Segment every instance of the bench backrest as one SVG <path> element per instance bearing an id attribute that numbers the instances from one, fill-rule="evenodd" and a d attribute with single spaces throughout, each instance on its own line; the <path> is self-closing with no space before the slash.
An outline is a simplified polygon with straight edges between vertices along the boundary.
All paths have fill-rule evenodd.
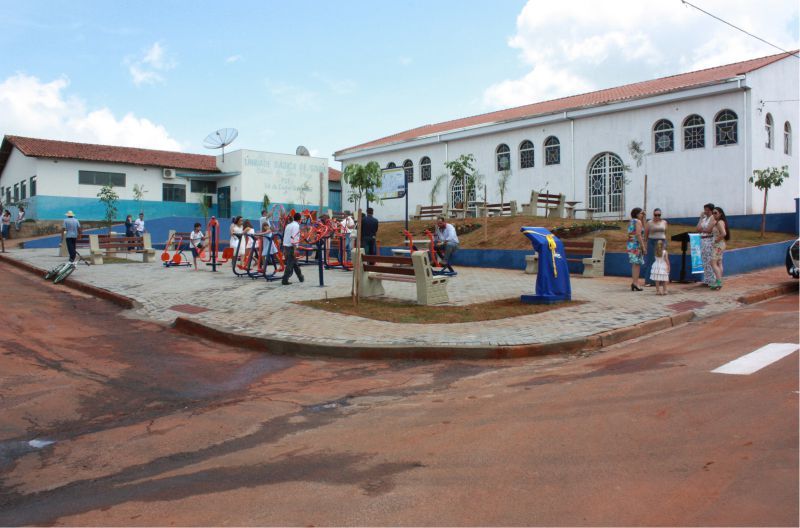
<path id="1" fill-rule="evenodd" d="M 365 272 L 378 272 L 388 274 L 413 276 L 414 272 L 412 258 L 408 257 L 369 255 L 362 255 L 361 259 L 363 268 Z M 377 264 L 391 264 L 388 266 L 381 266 Z"/>
<path id="2" fill-rule="evenodd" d="M 594 259 L 603 259 L 605 254 L 606 246 L 606 239 L 597 237 L 592 240 L 594 241 L 582 241 L 562 240 L 562 244 L 564 245 L 565 252 L 573 254 L 591 254 Z"/>
<path id="3" fill-rule="evenodd" d="M 150 233 L 144 233 L 142 237 L 106 237 L 101 239 L 99 235 L 89 235 L 89 246 L 92 251 L 109 250 L 113 250 L 126 251 L 130 248 L 137 250 L 152 250 L 151 239 Z"/>
<path id="4" fill-rule="evenodd" d="M 538 194 L 537 199 L 537 204 L 548 204 L 546 205 L 554 204 L 558 204 L 562 203 L 563 199 L 563 195 L 557 194 Z"/>

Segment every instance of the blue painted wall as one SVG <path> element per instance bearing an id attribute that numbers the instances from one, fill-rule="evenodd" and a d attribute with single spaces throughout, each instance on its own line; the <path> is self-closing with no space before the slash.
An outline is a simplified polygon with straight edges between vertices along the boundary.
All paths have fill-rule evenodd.
<path id="1" fill-rule="evenodd" d="M 768 213 L 766 216 L 766 231 L 794 234 L 797 235 L 800 231 L 800 215 L 797 211 L 794 213 Z M 731 215 L 727 217 L 732 229 L 737 229 L 760 230 L 761 224 L 761 215 Z M 679 227 L 675 228 L 679 230 L 685 223 L 688 230 L 697 225 L 698 217 L 692 218 L 675 218 L 667 219 L 673 224 L 683 224 Z"/>

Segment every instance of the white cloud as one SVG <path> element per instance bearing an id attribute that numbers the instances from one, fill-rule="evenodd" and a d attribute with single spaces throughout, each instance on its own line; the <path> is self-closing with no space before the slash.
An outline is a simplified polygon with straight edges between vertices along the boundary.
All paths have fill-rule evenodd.
<path id="1" fill-rule="evenodd" d="M 70 83 L 65 77 L 42 83 L 38 78 L 19 73 L 0 82 L 0 128 L 4 133 L 42 138 L 167 150 L 181 150 L 181 144 L 171 137 L 164 127 L 130 113 L 119 119 L 107 107 L 89 110 L 80 98 L 64 94 Z"/>
<path id="2" fill-rule="evenodd" d="M 319 108 L 319 96 L 316 92 L 282 82 L 274 82 L 267 80 L 266 83 L 268 89 L 275 101 L 282 105 L 287 106 L 301 110 L 315 110 Z"/>
<path id="3" fill-rule="evenodd" d="M 675 0 L 660 2 L 643 2 L 639 0 L 572 0 L 561 2 L 544 2 L 540 0 L 529 0 L 517 17 L 517 31 L 508 41 L 510 47 L 519 50 L 521 61 L 532 69 L 521 78 L 503 80 L 488 87 L 484 93 L 484 104 L 491 108 L 516 106 L 728 63 L 771 54 L 779 51 Z M 796 29 L 790 24 L 776 24 L 777 20 L 798 20 L 798 6 L 796 0 L 762 0 L 757 7 L 750 0 L 705 0 L 696 2 L 698 6 L 786 49 L 798 48 Z"/>
<path id="4" fill-rule="evenodd" d="M 128 67 L 132 80 L 135 85 L 139 86 L 143 84 L 153 84 L 165 81 L 163 74 L 177 66 L 175 60 L 167 54 L 166 50 L 159 42 L 155 42 L 149 49 L 145 50 L 139 58 L 127 57 L 124 62 Z"/>
<path id="5" fill-rule="evenodd" d="M 344 95 L 352 93 L 355 89 L 357 85 L 356 82 L 350 79 L 334 79 L 315 72 L 311 76 L 320 81 L 330 89 L 334 93 L 338 95 Z"/>
<path id="6" fill-rule="evenodd" d="M 233 63 L 241 61 L 243 59 L 242 55 L 237 54 L 227 57 L 225 60 L 226 63 Z"/>

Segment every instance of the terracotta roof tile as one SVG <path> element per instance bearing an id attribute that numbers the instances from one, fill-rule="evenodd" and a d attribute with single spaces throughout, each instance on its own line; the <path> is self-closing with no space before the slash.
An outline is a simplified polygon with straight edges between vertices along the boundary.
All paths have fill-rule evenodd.
<path id="1" fill-rule="evenodd" d="M 726 65 L 592 92 L 488 113 L 424 126 L 408 130 L 338 151 L 335 155 L 351 153 L 370 148 L 404 142 L 422 137 L 470 127 L 526 118 L 652 96 L 673 91 L 717 83 L 761 68 L 798 52 L 793 51 Z"/>
<path id="2" fill-rule="evenodd" d="M 328 170 L 328 180 L 330 181 L 337 182 L 341 181 L 341 177 L 342 173 L 338 170 L 331 167 L 329 167 Z"/>
<path id="3" fill-rule="evenodd" d="M 116 163 L 213 172 L 219 172 L 215 156 L 146 149 L 59 141 L 6 135 L 3 143 L 8 142 L 16 147 L 27 156 L 60 159 L 68 159 L 92 161 L 100 161 Z"/>

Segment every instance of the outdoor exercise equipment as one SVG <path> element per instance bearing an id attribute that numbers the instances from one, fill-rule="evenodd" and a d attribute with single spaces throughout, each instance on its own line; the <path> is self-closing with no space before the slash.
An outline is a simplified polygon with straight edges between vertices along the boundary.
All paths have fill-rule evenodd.
<path id="1" fill-rule="evenodd" d="M 183 243 L 184 241 L 185 233 L 176 233 L 178 232 L 172 234 L 166 243 L 164 250 L 161 255 L 162 264 L 167 268 L 171 267 L 190 266 L 192 265 L 186 257 L 184 253 Z M 175 248 L 174 252 L 170 257 L 169 248 L 174 244 Z"/>
<path id="2" fill-rule="evenodd" d="M 538 253 L 538 269 L 535 295 L 521 295 L 522 303 L 535 304 L 550 304 L 558 302 L 571 300 L 571 288 L 568 264 L 565 255 L 564 247 L 561 241 L 547 229 L 538 227 L 522 227 L 521 231 L 532 243 L 534 251 Z"/>
<path id="3" fill-rule="evenodd" d="M 441 268 L 432 270 L 432 274 L 439 276 L 455 276 L 457 273 L 449 262 L 446 265 L 441 262 L 439 252 L 436 247 L 434 234 L 430 230 L 426 229 L 424 233 L 429 241 L 429 248 L 425 251 L 428 251 L 431 265 L 432 268 Z M 406 243 L 411 251 L 419 250 L 414 243 L 413 234 L 403 228 L 403 232 L 406 238 Z"/>

